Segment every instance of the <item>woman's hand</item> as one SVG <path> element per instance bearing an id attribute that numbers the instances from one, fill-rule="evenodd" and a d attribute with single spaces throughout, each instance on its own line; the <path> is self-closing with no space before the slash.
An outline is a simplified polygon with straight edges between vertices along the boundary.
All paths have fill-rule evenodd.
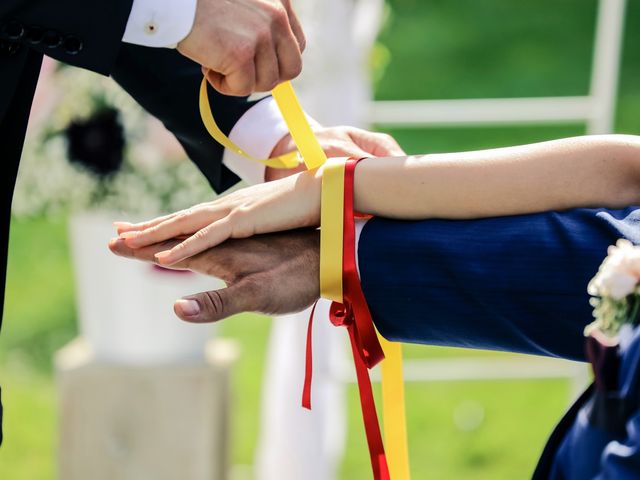
<path id="1" fill-rule="evenodd" d="M 141 248 L 177 237 L 189 237 L 168 250 L 156 253 L 157 261 L 163 265 L 171 265 L 217 245 L 231 238 L 246 238 L 254 235 L 298 228 L 318 226 L 320 217 L 321 177 L 319 171 L 308 171 L 278 180 L 242 189 L 208 203 L 204 203 L 176 213 L 139 224 L 116 223 L 120 236 L 129 248 Z"/>

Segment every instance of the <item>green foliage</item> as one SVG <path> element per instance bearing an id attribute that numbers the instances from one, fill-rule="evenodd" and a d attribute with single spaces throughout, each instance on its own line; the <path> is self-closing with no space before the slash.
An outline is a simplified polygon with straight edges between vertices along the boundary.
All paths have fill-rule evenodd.
<path id="1" fill-rule="evenodd" d="M 31 369 L 27 365 L 14 363 L 9 365 L 2 363 L 0 366 L 2 386 L 3 402 L 5 408 L 4 431 L 4 442 L 0 450 L 0 478 L 10 480 L 54 480 L 56 468 L 55 460 L 56 408 L 55 392 L 50 375 L 45 376 Z"/>
<path id="2" fill-rule="evenodd" d="M 406 388 L 409 444 L 412 476 L 416 478 L 486 480 L 528 478 L 547 437 L 567 403 L 568 398 L 566 381 L 459 382 L 409 383 Z M 356 387 L 352 386 L 349 392 L 349 430 L 347 454 L 342 473 L 342 479 L 370 479 L 370 470 Z M 475 409 L 480 417 L 472 422 L 464 421 Z M 429 356 L 433 349 L 424 348 L 422 357 Z"/>
<path id="3" fill-rule="evenodd" d="M 66 218 L 56 218 L 48 221 L 41 219 L 12 220 L 5 305 L 0 346 L 0 362 L 9 364 L 22 361 L 39 372 L 44 374 L 50 370 L 52 354 L 61 346 L 76 335 L 76 318 L 74 302 L 74 282 L 68 247 Z"/>
<path id="4" fill-rule="evenodd" d="M 392 13 L 379 40 L 389 48 L 392 56 L 385 75 L 378 85 L 376 96 L 381 99 L 426 99 L 566 95 L 582 95 L 588 92 L 592 45 L 595 21 L 596 0 L 521 0 L 517 2 L 506 0 L 494 0 L 479 2 L 475 0 L 391 0 Z"/>

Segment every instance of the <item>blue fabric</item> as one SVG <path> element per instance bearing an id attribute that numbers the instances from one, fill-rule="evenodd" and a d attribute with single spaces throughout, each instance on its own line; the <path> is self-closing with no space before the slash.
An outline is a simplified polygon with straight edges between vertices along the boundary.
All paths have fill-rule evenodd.
<path id="1" fill-rule="evenodd" d="M 618 390 L 606 392 L 608 399 L 620 400 L 610 404 L 608 408 L 600 410 L 598 421 L 594 420 L 593 405 L 597 396 L 604 393 L 596 391 L 592 397 L 580 410 L 573 424 L 566 434 L 555 456 L 549 477 L 552 480 L 612 479 L 621 480 L 636 480 L 640 478 L 640 410 L 638 390 L 640 377 L 640 328 L 636 328 L 631 343 L 622 349 L 619 373 Z M 621 412 L 629 413 L 624 415 L 625 429 L 621 432 L 616 432 L 615 420 Z"/>
<path id="2" fill-rule="evenodd" d="M 636 411 L 636 414 L 629 419 L 627 425 L 627 435 L 623 440 L 610 442 L 605 448 L 602 456 L 600 473 L 596 477 L 597 480 L 607 480 L 611 479 L 622 480 L 636 480 L 640 479 L 640 411 Z"/>
<path id="3" fill-rule="evenodd" d="M 602 453 L 609 443 L 616 440 L 616 436 L 603 428 L 590 424 L 589 413 L 592 406 L 593 397 L 579 412 L 573 425 L 566 434 L 555 457 L 549 479 L 554 480 L 569 480 L 592 479 L 599 473 Z"/>
<path id="4" fill-rule="evenodd" d="M 363 229 L 358 248 L 362 286 L 377 327 L 388 339 L 408 342 L 501 350 L 585 360 L 583 328 L 592 320 L 586 287 L 606 255 L 607 247 L 622 237 L 640 245 L 640 207 L 632 207 L 622 210 L 586 209 L 467 221 L 430 220 L 413 222 L 372 219 Z M 639 327 L 623 351 L 618 373 L 618 389 L 610 392 L 590 388 L 556 429 L 535 473 L 535 479 L 569 480 L 588 479 L 640 479 L 640 331 Z"/>
<path id="5" fill-rule="evenodd" d="M 360 237 L 358 255 L 362 285 L 377 328 L 388 339 L 406 342 L 502 350 L 583 360 L 583 329 L 592 319 L 586 288 L 606 254 L 607 248 L 620 237 L 640 244 L 640 207 L 630 207 L 622 210 L 585 209 L 465 221 L 440 220 L 400 221 L 376 218 L 367 222 Z"/>

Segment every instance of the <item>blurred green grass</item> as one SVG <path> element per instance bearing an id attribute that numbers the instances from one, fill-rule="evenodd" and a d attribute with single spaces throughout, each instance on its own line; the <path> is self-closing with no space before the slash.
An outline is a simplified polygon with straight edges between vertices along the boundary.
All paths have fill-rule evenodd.
<path id="1" fill-rule="evenodd" d="M 587 93 L 596 0 L 523 0 L 516 2 L 505 0 L 391 0 L 389 21 L 379 40 L 390 53 L 389 64 L 376 85 L 377 99 L 459 98 L 552 95 L 579 95 Z M 55 393 L 51 372 L 51 354 L 76 334 L 73 283 L 69 260 L 65 218 L 13 220 L 4 324 L 0 341 L 0 378 L 5 406 L 5 445 L 0 450 L 0 478 L 14 480 L 55 479 Z M 526 478 L 530 474 L 543 442 L 568 400 L 568 382 L 557 380 L 504 382 L 466 382 L 409 384 L 406 390 L 413 478 L 474 479 Z M 223 324 L 221 334 L 238 339 L 244 353 L 236 372 L 233 462 L 244 466 L 252 463 L 259 409 L 258 401 L 269 320 L 257 315 L 245 315 Z M 584 125 L 529 127 L 435 128 L 422 130 L 388 129 L 410 153 L 474 149 L 543 140 L 584 133 Z M 634 52 L 640 34 L 634 27 L 626 29 L 616 131 L 628 133 L 640 133 L 640 60 Z M 349 434 L 341 478 L 353 480 L 371 478 L 355 385 L 349 387 Z M 469 355 L 458 350 L 409 346 L 406 351 L 409 357 Z M 470 406 L 484 416 L 474 429 L 456 426 L 456 418 Z M 635 25 L 640 19 L 640 2 L 629 2 L 627 25 Z"/>

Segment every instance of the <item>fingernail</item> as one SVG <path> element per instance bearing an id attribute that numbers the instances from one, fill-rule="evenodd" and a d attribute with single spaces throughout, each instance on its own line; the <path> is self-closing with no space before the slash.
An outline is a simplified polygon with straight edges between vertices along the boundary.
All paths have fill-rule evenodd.
<path id="1" fill-rule="evenodd" d="M 113 226 L 117 228 L 120 227 L 128 227 L 132 225 L 133 224 L 129 222 L 119 221 L 115 221 L 114 223 L 113 221 Z"/>
<path id="2" fill-rule="evenodd" d="M 170 256 L 171 252 L 170 250 L 165 250 L 167 251 L 162 251 L 157 253 L 154 255 L 157 260 L 163 262 L 161 261 L 166 261 L 169 256 Z"/>
<path id="3" fill-rule="evenodd" d="M 200 307 L 197 301 L 189 299 L 178 299 L 176 304 L 179 308 L 184 316 L 197 316 L 200 312 Z"/>
<path id="4" fill-rule="evenodd" d="M 139 235 L 137 234 L 140 232 L 134 231 L 130 231 L 128 232 L 124 232 L 119 235 L 120 238 L 125 239 L 134 238 Z"/>

